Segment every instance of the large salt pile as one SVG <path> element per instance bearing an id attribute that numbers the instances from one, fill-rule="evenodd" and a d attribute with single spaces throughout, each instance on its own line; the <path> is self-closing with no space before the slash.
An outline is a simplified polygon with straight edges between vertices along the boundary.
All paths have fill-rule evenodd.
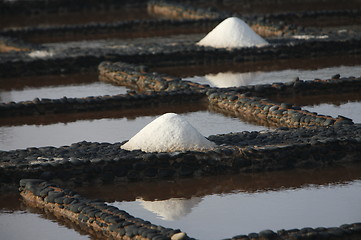
<path id="1" fill-rule="evenodd" d="M 196 44 L 203 46 L 208 46 L 216 48 L 238 48 L 243 47 L 264 46 L 269 44 L 269 43 L 252 30 L 244 21 L 236 17 L 230 17 L 223 21 L 218 25 L 201 40 Z"/>
<path id="2" fill-rule="evenodd" d="M 203 151 L 215 148 L 216 144 L 208 140 L 202 135 L 191 125 L 184 119 L 175 113 L 168 113 L 159 117 L 150 123 L 141 130 L 126 143 L 120 147 L 123 149 L 128 150 L 141 150 L 147 152 L 169 152 L 193 150 L 194 151 Z"/>

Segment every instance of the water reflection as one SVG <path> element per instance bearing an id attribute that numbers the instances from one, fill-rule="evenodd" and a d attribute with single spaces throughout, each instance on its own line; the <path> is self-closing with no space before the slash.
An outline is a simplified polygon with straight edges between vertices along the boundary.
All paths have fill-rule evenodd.
<path id="1" fill-rule="evenodd" d="M 181 201 L 173 199 L 143 203 L 138 201 L 128 202 L 115 202 L 111 204 L 139 217 L 146 219 L 154 224 L 159 224 L 166 227 L 179 228 L 186 232 L 191 236 L 200 239 L 220 239 L 240 234 L 247 234 L 251 232 L 257 232 L 267 229 L 273 230 L 312 227 L 333 227 L 348 223 L 361 221 L 360 211 L 361 191 L 361 179 L 345 183 L 316 186 L 310 185 L 306 187 L 295 189 L 280 189 L 276 191 L 269 191 L 249 193 L 243 192 L 224 194 L 212 194 L 201 197 L 193 197 Z M 157 214 L 149 214 L 150 211 Z"/>
<path id="2" fill-rule="evenodd" d="M 8 102 L 30 101 L 36 98 L 42 98 L 57 99 L 65 96 L 70 98 L 79 97 L 113 95 L 122 94 L 126 93 L 127 88 L 120 86 L 113 85 L 98 81 L 98 73 L 90 70 L 89 72 L 72 74 L 60 75 L 33 76 L 27 77 L 21 77 L 0 79 L 1 84 L 0 89 L 0 102 Z"/>
<path id="3" fill-rule="evenodd" d="M 236 87 L 248 85 L 266 84 L 270 84 L 276 82 L 288 82 L 293 80 L 297 77 L 303 80 L 312 80 L 316 78 L 323 79 L 328 79 L 335 74 L 339 74 L 346 77 L 353 76 L 361 76 L 361 65 L 355 66 L 345 66 L 322 68 L 315 70 L 292 69 L 288 69 L 279 71 L 274 71 L 264 72 L 260 71 L 252 72 L 220 72 L 216 74 L 207 74 L 203 76 L 186 77 L 183 79 L 203 84 L 208 84 L 213 87 L 225 88 L 230 87 Z"/>
<path id="4" fill-rule="evenodd" d="M 187 78 L 184 80 L 188 80 L 202 84 L 208 84 L 213 87 L 223 88 L 232 87 L 236 87 L 241 86 L 248 85 L 252 83 L 259 73 L 255 72 L 247 73 L 238 73 L 226 72 L 224 73 L 210 74 L 204 75 L 206 76 L 200 77 Z"/>
<path id="5" fill-rule="evenodd" d="M 338 105 L 325 103 L 317 105 L 312 106 L 308 106 L 302 107 L 305 109 L 311 112 L 316 112 L 320 114 L 329 115 L 335 117 L 339 115 L 341 115 L 352 119 L 354 123 L 361 123 L 361 101 L 357 101 L 359 102 L 349 102 Z"/>
<path id="6" fill-rule="evenodd" d="M 137 199 L 141 199 L 145 201 L 157 201 L 166 200 L 171 198 L 184 199 L 189 199 L 193 197 L 202 197 L 214 194 L 219 195 L 235 193 L 248 193 L 250 194 L 258 192 L 279 191 L 290 189 L 296 189 L 311 186 L 315 187 L 336 184 L 340 184 L 350 182 L 361 178 L 361 164 L 353 164 L 355 165 L 331 167 L 323 169 L 310 169 L 306 170 L 300 169 L 296 169 L 283 172 L 272 172 L 230 175 L 180 179 L 169 181 L 135 182 L 129 183 L 120 183 L 107 185 L 83 187 L 76 190 L 91 198 L 100 198 L 108 202 L 134 201 Z M 114 189 L 119 189 L 119 191 L 114 191 Z"/>
<path id="7" fill-rule="evenodd" d="M 13 89 L 8 91 L 0 91 L 0 98 L 1 102 L 8 102 L 15 101 L 13 102 L 26 101 L 30 101 L 36 98 L 41 98 L 58 99 L 63 97 L 74 98 L 79 98 L 91 96 L 115 95 L 120 94 L 124 94 L 127 92 L 127 88 L 113 85 L 101 82 L 96 82 L 92 83 L 89 83 L 73 85 L 62 85 L 47 87 L 39 87 L 35 88 L 27 87 L 21 90 L 17 90 Z"/>
<path id="8" fill-rule="evenodd" d="M 143 208 L 147 210 L 156 214 L 163 220 L 172 221 L 181 219 L 191 213 L 192 209 L 198 205 L 201 201 L 203 199 L 198 197 L 195 197 L 188 199 L 172 198 L 167 200 L 155 201 L 145 201 L 141 199 L 137 200 Z"/>
<path id="9" fill-rule="evenodd" d="M 152 115 L 150 116 L 143 116 L 132 118 L 120 118 L 112 119 L 106 118 L 94 120 L 82 120 L 66 123 L 56 123 L 48 125 L 34 125 L 4 126 L 0 127 L 0 132 L 4 132 L 9 137 L 4 137 L 0 138 L 0 150 L 7 150 L 21 149 L 29 147 L 54 146 L 57 147 L 65 145 L 69 145 L 75 142 L 83 141 L 100 142 L 107 142 L 111 143 L 120 142 L 129 139 L 133 136 L 145 126 L 160 115 Z M 218 113 L 214 113 L 207 111 L 199 111 L 195 112 L 181 113 L 180 115 L 189 121 L 202 135 L 207 136 L 215 134 L 244 131 L 255 131 L 264 130 L 266 127 L 254 125 L 244 122 L 237 118 L 230 118 Z"/>

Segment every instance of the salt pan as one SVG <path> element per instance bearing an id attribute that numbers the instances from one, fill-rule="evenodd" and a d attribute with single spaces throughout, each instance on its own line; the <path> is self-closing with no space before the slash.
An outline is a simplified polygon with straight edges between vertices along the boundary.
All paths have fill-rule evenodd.
<path id="1" fill-rule="evenodd" d="M 269 43 L 252 30 L 244 21 L 236 17 L 230 17 L 223 21 L 218 25 L 201 40 L 196 44 L 203 46 L 208 46 L 216 48 L 238 48 L 243 47 L 264 46 L 269 44 Z"/>
<path id="2" fill-rule="evenodd" d="M 205 151 L 214 148 L 216 144 L 208 140 L 202 135 L 191 125 L 184 119 L 175 113 L 168 113 L 159 117 L 150 123 L 141 130 L 126 143 L 120 147 L 123 149 L 128 150 L 141 150 L 147 152 L 169 152 L 193 150 L 194 151 Z"/>

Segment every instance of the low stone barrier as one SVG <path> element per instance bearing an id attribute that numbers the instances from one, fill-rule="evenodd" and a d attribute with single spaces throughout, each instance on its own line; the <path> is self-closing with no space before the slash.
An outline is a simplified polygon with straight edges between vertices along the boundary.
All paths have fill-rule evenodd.
<path id="1" fill-rule="evenodd" d="M 207 93 L 210 103 L 214 110 L 218 108 L 222 111 L 225 111 L 235 115 L 245 115 L 252 118 L 261 123 L 266 122 L 268 123 L 265 125 L 277 126 L 296 127 L 323 127 L 338 124 L 353 124 L 352 120 L 345 117 L 334 118 L 329 116 L 326 116 L 304 110 L 297 106 L 287 103 L 275 103 L 267 99 L 263 99 L 256 97 L 248 97 L 243 94 L 239 94 L 235 92 L 217 92 L 217 90 L 209 90 Z"/>
<path id="2" fill-rule="evenodd" d="M 109 82 L 116 85 L 124 86 L 142 91 L 148 91 L 146 90 L 161 92 L 168 92 L 180 90 L 196 92 L 203 93 L 207 90 L 207 86 L 192 82 L 188 81 L 183 81 L 181 78 L 158 73 L 154 73 L 144 72 L 145 68 L 141 66 L 137 66 L 125 63 L 119 62 L 111 63 L 113 62 L 103 62 L 98 66 L 99 74 L 99 81 Z"/>
<path id="3" fill-rule="evenodd" d="M 19 191 L 27 206 L 40 209 L 51 213 L 58 218 L 64 218 L 74 223 L 79 226 L 83 226 L 86 231 L 93 235 L 100 235 L 117 239 L 172 240 L 181 240 L 192 239 L 178 229 L 165 228 L 165 227 L 152 224 L 148 221 L 129 215 L 128 213 L 113 206 L 108 205 L 102 201 L 85 199 L 78 194 L 71 190 L 63 188 L 40 179 L 21 179 Z M 307 228 L 275 231 L 269 230 L 264 230 L 258 233 L 250 233 L 247 235 L 239 235 L 226 239 L 233 240 L 296 240 L 319 239 L 341 240 L 348 239 L 355 240 L 361 238 L 361 223 L 354 223 L 352 224 L 345 224 L 338 227 L 326 228 L 322 227 L 316 228 Z"/>
<path id="4" fill-rule="evenodd" d="M 176 104 L 197 101 L 204 98 L 204 94 L 198 93 L 194 91 L 190 91 L 178 90 L 179 91 L 165 92 L 148 92 L 137 94 L 132 93 L 109 96 L 102 96 L 79 98 L 70 98 L 64 97 L 60 99 L 41 99 L 37 98 L 32 101 L 28 101 L 4 103 L 0 103 L 0 117 L 26 116 L 35 115 L 55 114 L 60 113 L 99 111 L 113 109 L 130 109 L 139 108 L 147 106 L 152 106 L 168 104 Z M 183 97 L 187 95 L 187 99 Z"/>
<path id="5" fill-rule="evenodd" d="M 119 62 L 114 63 L 108 62 L 104 62 L 99 65 L 100 80 L 115 84 L 140 89 L 138 90 L 167 91 L 173 91 L 176 89 L 185 89 L 202 93 L 206 92 L 210 103 L 214 110 L 226 112 L 237 115 L 247 116 L 252 118 L 261 123 L 266 122 L 270 125 L 276 126 L 299 127 L 304 127 L 329 126 L 335 124 L 353 124 L 352 120 L 346 118 L 341 116 L 337 118 L 321 115 L 304 110 L 299 107 L 286 103 L 275 103 L 269 100 L 248 96 L 252 94 L 264 97 L 269 96 L 292 94 L 293 95 L 301 93 L 308 94 L 333 93 L 337 93 L 341 89 L 347 92 L 356 91 L 361 88 L 361 78 L 349 78 L 324 80 L 306 81 L 306 82 L 298 80 L 290 83 L 279 83 L 251 86 L 246 86 L 238 88 L 224 89 L 210 88 L 209 85 L 203 85 L 187 81 L 183 81 L 179 78 L 160 74 L 152 74 L 145 72 L 145 68 Z"/>
<path id="6" fill-rule="evenodd" d="M 217 49 L 195 45 L 196 39 L 192 42 L 182 43 L 175 41 L 176 45 L 171 45 L 160 38 L 157 43 L 151 43 L 148 48 L 143 45 L 129 45 L 125 48 L 103 49 L 84 49 L 75 47 L 61 52 L 55 52 L 51 57 L 41 58 L 32 58 L 26 55 L 29 53 L 12 53 L 2 54 L 0 61 L 0 77 L 5 78 L 20 76 L 52 74 L 60 74 L 76 72 L 80 72 L 89 69 L 95 69 L 103 61 L 119 61 L 139 65 L 145 65 L 151 67 L 186 65 L 216 63 L 233 63 L 275 59 L 283 59 L 309 57 L 310 52 L 315 56 L 335 56 L 339 54 L 348 55 L 355 55 L 361 53 L 361 39 L 355 39 L 339 40 L 330 38 L 326 40 L 291 40 L 289 39 L 284 41 L 276 40 L 270 46 L 258 48 L 257 47 L 236 49 L 229 50 L 225 49 Z M 147 39 L 144 39 L 144 43 L 147 43 Z"/>
<path id="7" fill-rule="evenodd" d="M 27 205 L 47 211 L 49 211 L 57 217 L 62 217 L 73 222 L 78 225 L 84 225 L 88 228 L 87 232 L 95 235 L 98 234 L 115 239 L 125 239 L 129 240 L 133 239 L 156 240 L 181 240 L 192 239 L 178 229 L 176 230 L 155 225 L 147 221 L 132 216 L 124 211 L 100 201 L 93 201 L 84 198 L 72 191 L 67 189 L 63 189 L 57 186 L 38 179 L 24 179 L 20 181 L 20 193 Z"/>
<path id="8" fill-rule="evenodd" d="M 139 181 L 143 181 L 155 179 L 166 179 L 203 176 L 242 172 L 254 172 L 271 171 L 298 168 L 315 168 L 338 164 L 347 164 L 353 162 L 360 162 L 361 146 L 361 125 L 355 124 L 353 125 L 340 125 L 335 127 L 308 129 L 288 129 L 273 131 L 247 133 L 246 132 L 209 136 L 209 140 L 214 141 L 219 147 L 207 152 L 200 152 L 192 151 L 169 153 L 147 153 L 140 151 L 129 151 L 119 148 L 123 143 L 99 143 L 81 142 L 57 148 L 53 147 L 31 148 L 22 150 L 0 151 L 0 183 L 7 184 L 14 184 L 22 178 L 41 178 L 63 184 L 71 183 L 77 185 L 93 183 Z"/>
<path id="9" fill-rule="evenodd" d="M 354 93 L 361 92 L 361 76 L 339 77 L 341 75 L 337 74 L 328 79 L 301 80 L 297 78 L 293 81 L 284 83 L 262 84 L 253 86 L 249 86 L 241 87 L 235 90 L 235 91 L 243 93 L 246 92 L 250 92 L 254 96 L 258 96 L 270 98 L 289 98 L 305 96 L 328 95 L 336 95 L 348 93 Z"/>

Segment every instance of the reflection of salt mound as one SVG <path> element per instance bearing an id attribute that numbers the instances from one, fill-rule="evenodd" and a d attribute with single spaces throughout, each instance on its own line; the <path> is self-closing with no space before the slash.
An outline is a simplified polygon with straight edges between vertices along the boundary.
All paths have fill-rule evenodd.
<path id="1" fill-rule="evenodd" d="M 175 113 L 168 113 L 159 117 L 147 125 L 126 143 L 120 147 L 123 149 L 128 150 L 141 150 L 147 152 L 164 152 L 185 151 L 190 150 L 199 151 L 208 150 L 216 146 L 214 143 L 208 140 L 203 136 L 192 126 L 184 119 Z"/>
<path id="2" fill-rule="evenodd" d="M 138 200 L 144 208 L 156 214 L 162 218 L 162 219 L 171 221 L 173 220 L 177 220 L 185 216 L 191 212 L 193 207 L 194 207 L 203 199 L 196 197 L 195 198 L 187 199 L 172 199 L 160 201 L 150 201 Z"/>
<path id="3" fill-rule="evenodd" d="M 211 74 L 205 75 L 205 78 L 212 86 L 222 88 L 235 87 L 244 86 L 249 84 L 254 80 L 257 75 L 258 74 L 254 72 L 242 73 L 235 73 L 227 72 L 225 73 Z"/>
<path id="4" fill-rule="evenodd" d="M 203 46 L 208 46 L 216 48 L 235 48 L 244 47 L 261 46 L 268 45 L 268 42 L 266 41 L 256 33 L 242 20 L 236 17 L 230 17 L 223 21 L 218 25 L 201 40 L 196 44 Z"/>

